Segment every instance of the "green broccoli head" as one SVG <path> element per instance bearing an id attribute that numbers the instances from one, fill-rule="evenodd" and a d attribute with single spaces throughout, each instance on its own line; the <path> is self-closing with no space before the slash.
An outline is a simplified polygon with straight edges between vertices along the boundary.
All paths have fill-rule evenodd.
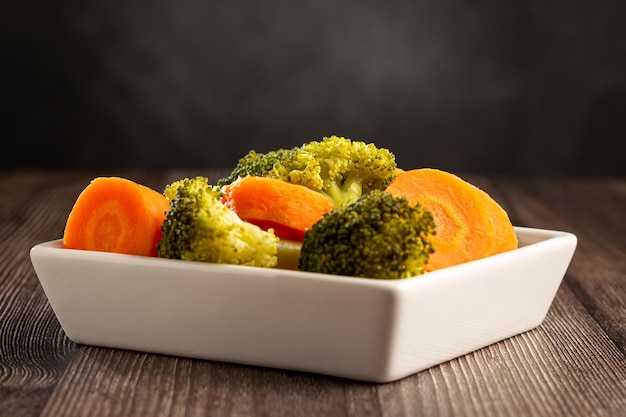
<path id="1" fill-rule="evenodd" d="M 362 195 L 375 190 L 384 190 L 395 176 L 397 165 L 395 159 L 395 155 L 385 148 L 378 148 L 374 144 L 351 140 L 343 137 L 333 136 L 325 138 L 321 141 L 313 141 L 305 144 L 299 149 L 302 153 L 314 155 L 319 167 L 319 174 L 323 182 L 321 192 L 329 196 L 338 206 L 352 202 Z"/>
<path id="2" fill-rule="evenodd" d="M 221 194 L 218 186 L 210 186 L 206 177 L 197 177 L 193 179 L 188 178 L 172 183 L 166 187 L 164 194 L 170 201 L 170 210 L 166 215 L 162 228 L 162 238 L 157 247 L 158 257 L 207 262 L 267 267 L 274 267 L 277 263 L 277 248 L 278 238 L 271 231 L 265 231 L 257 226 L 241 220 L 236 214 L 220 202 Z"/>
<path id="3" fill-rule="evenodd" d="M 217 185 L 220 187 L 231 183 L 241 177 L 250 176 L 270 176 L 269 174 L 274 169 L 275 165 L 280 165 L 282 160 L 293 150 L 283 149 L 276 150 L 265 153 L 260 153 L 253 150 L 249 151 L 244 157 L 240 158 L 235 168 L 228 177 L 218 180 Z"/>
<path id="4" fill-rule="evenodd" d="M 305 271 L 348 276 L 383 279 L 400 279 L 423 274 L 425 265 L 434 249 L 428 238 L 435 233 L 435 226 L 432 214 L 418 206 L 411 206 L 406 198 L 378 190 L 374 190 L 362 196 L 352 203 L 335 209 L 320 220 L 305 235 L 302 245 L 299 269 Z"/>
<path id="5" fill-rule="evenodd" d="M 247 155 L 239 160 L 238 164 L 230 176 L 219 181 L 218 186 L 229 184 L 241 176 L 252 175 L 270 177 L 305 186 L 329 196 L 337 206 L 349 203 L 362 195 L 374 190 L 383 190 L 391 181 L 395 175 L 397 166 L 394 154 L 384 148 L 378 148 L 374 144 L 351 140 L 343 137 L 331 136 L 319 141 L 308 142 L 299 147 L 274 151 L 263 154 L 252 151 Z"/>

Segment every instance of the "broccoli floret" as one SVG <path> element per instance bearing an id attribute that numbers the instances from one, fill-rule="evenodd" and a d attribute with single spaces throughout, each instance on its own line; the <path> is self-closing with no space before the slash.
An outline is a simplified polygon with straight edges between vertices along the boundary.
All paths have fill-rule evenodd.
<path id="1" fill-rule="evenodd" d="M 219 181 L 217 185 L 224 185 L 232 182 L 241 176 L 252 175 L 271 177 L 302 185 L 324 194 L 331 198 L 337 207 L 351 202 L 373 190 L 383 190 L 395 176 L 397 166 L 394 154 L 387 149 L 360 141 L 354 141 L 343 137 L 331 136 L 319 141 L 312 141 L 291 149 L 282 149 L 263 154 L 252 151 L 246 156 L 240 159 L 237 166 L 230 176 Z"/>
<path id="2" fill-rule="evenodd" d="M 280 161 L 292 150 L 286 149 L 280 149 L 264 153 L 260 153 L 253 150 L 249 151 L 244 157 L 240 158 L 235 168 L 228 177 L 218 180 L 217 185 L 220 187 L 231 183 L 241 177 L 250 176 L 267 176 L 268 173 L 273 170 L 275 164 L 280 164 Z"/>
<path id="3" fill-rule="evenodd" d="M 302 245 L 299 269 L 305 271 L 348 276 L 383 279 L 400 279 L 423 274 L 425 265 L 434 249 L 427 237 L 435 233 L 435 226 L 432 214 L 419 206 L 411 206 L 406 198 L 379 190 L 375 190 L 360 197 L 353 203 L 334 209 L 315 224 L 305 235 Z"/>
<path id="4" fill-rule="evenodd" d="M 277 247 L 278 239 L 271 230 L 265 231 L 257 226 L 240 219 L 235 212 L 228 209 L 220 200 L 221 195 L 219 186 L 210 186 L 206 177 L 197 177 L 193 179 L 186 178 L 168 185 L 163 193 L 170 201 L 170 207 L 162 226 L 162 238 L 157 247 L 159 257 L 197 261 L 267 267 L 274 267 L 277 263 Z"/>
<path id="5" fill-rule="evenodd" d="M 325 138 L 321 142 L 313 141 L 303 145 L 300 149 L 300 153 L 314 156 L 319 165 L 319 174 L 323 182 L 321 192 L 327 195 L 334 201 L 336 206 L 352 202 L 362 195 L 375 190 L 383 190 L 394 178 L 397 167 L 394 154 L 387 149 L 377 147 L 373 144 L 360 141 L 355 141 L 342 137 L 333 136 Z"/>

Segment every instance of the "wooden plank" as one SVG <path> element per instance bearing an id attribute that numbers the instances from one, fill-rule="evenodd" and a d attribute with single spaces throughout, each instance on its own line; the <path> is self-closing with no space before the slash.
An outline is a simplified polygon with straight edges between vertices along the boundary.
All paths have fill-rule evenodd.
<path id="1" fill-rule="evenodd" d="M 22 174 L 18 175 L 3 175 L 0 179 L 0 235 L 5 236 L 0 242 L 0 414 L 14 416 L 26 416 L 35 415 L 40 411 L 71 358 L 75 353 L 75 346 L 66 338 L 49 306 L 32 268 L 29 257 L 29 250 L 36 243 L 58 237 L 64 224 L 63 213 L 67 211 L 67 190 L 63 186 L 69 178 L 65 175 L 45 174 Z"/>
<path id="2" fill-rule="evenodd" d="M 626 229 L 623 219 L 626 197 L 626 182 L 619 180 L 560 180 L 481 179 L 477 181 L 508 209 L 515 224 L 571 231 L 579 236 L 579 249 L 544 323 L 539 328 L 390 384 L 371 384 L 310 374 L 74 345 L 65 337 L 45 299 L 28 259 L 28 251 L 33 244 L 60 236 L 73 201 L 93 173 L 23 173 L 19 175 L 0 175 L 0 233 L 9 238 L 0 242 L 0 415 L 23 416 L 47 415 L 122 416 L 270 415 L 275 416 L 321 415 L 326 416 L 547 416 L 556 415 L 589 416 L 618 415 L 626 406 L 626 360 L 624 356 L 624 324 Z M 204 175 L 218 179 L 219 173 L 182 170 L 162 174 L 140 172 L 123 174 L 157 189 L 183 176 Z"/>
<path id="3" fill-rule="evenodd" d="M 492 182 L 486 185 L 506 206 L 515 224 L 526 226 L 570 231 L 578 236 L 578 246 L 570 267 L 567 282 L 589 312 L 624 354 L 626 351 L 626 181 L 617 179 L 517 179 L 498 182 L 496 187 Z"/>
<path id="4" fill-rule="evenodd" d="M 623 383 L 616 387 L 613 375 L 623 382 L 626 375 L 626 368 L 623 356 L 604 334 L 594 321 L 590 319 L 567 288 L 563 287 L 546 321 L 539 328 L 478 351 L 433 370 L 430 376 L 447 388 L 448 396 L 459 401 L 452 401 L 450 411 L 456 415 L 498 416 L 505 415 L 601 415 L 608 410 L 616 411 L 623 409 L 626 387 Z M 468 404 L 473 403 L 472 409 L 457 410 L 459 403 Z"/>
<path id="5" fill-rule="evenodd" d="M 626 362 L 624 357 L 567 287 L 563 285 L 545 322 L 538 328 L 396 382 L 387 384 L 372 384 L 308 374 L 89 347 L 83 347 L 64 375 L 42 415 L 127 416 L 263 415 L 282 416 L 314 415 L 325 416 L 475 416 L 560 415 L 579 416 L 614 415 L 626 407 Z"/>
<path id="6" fill-rule="evenodd" d="M 87 172 L 31 172 L 26 171 L 0 174 L 0 236 L 6 236 L 0 242 L 0 415 L 23 416 L 38 415 L 69 362 L 76 353 L 76 347 L 64 334 L 40 286 L 30 262 L 29 249 L 38 243 L 62 237 L 66 219 L 76 198 L 89 181 L 98 174 Z M 139 172 L 138 176 L 147 183 L 161 185 L 162 177 Z"/>

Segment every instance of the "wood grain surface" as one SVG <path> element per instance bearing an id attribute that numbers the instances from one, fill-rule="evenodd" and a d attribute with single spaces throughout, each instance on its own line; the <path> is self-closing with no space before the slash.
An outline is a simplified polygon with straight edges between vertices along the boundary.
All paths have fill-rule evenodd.
<path id="1" fill-rule="evenodd" d="M 160 190 L 173 179 L 197 175 L 219 178 L 221 171 L 178 171 L 160 172 L 7 172 L 0 174 L 0 300 L 0 416 L 438 416 L 622 416 L 626 407 L 626 290 L 626 180 L 615 178 L 488 178 L 470 175 L 464 176 L 488 192 L 507 209 L 515 225 L 568 231 L 578 235 L 578 248 L 545 321 L 535 329 L 389 384 L 374 384 L 311 374 L 78 345 L 67 339 L 45 297 L 30 263 L 29 250 L 35 244 L 62 236 L 65 220 L 78 194 L 95 175 L 122 175 Z"/>

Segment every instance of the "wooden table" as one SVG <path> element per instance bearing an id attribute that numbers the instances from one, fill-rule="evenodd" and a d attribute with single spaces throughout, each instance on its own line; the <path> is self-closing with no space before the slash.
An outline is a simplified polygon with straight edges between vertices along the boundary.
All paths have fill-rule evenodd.
<path id="1" fill-rule="evenodd" d="M 463 176 L 486 190 L 506 208 L 515 225 L 569 231 L 579 236 L 578 249 L 545 321 L 538 328 L 393 383 L 373 384 L 310 374 L 77 345 L 66 338 L 40 286 L 29 259 L 29 249 L 37 243 L 61 237 L 67 216 L 79 192 L 97 175 L 122 175 L 160 190 L 170 181 L 188 176 L 206 175 L 216 180 L 223 172 L 180 171 L 160 172 L 6 172 L 0 174 L 0 316 L 0 415 L 5 416 L 302 416 L 307 415 L 330 416 L 626 416 L 626 179 L 518 178 L 490 178 L 468 175 Z"/>

